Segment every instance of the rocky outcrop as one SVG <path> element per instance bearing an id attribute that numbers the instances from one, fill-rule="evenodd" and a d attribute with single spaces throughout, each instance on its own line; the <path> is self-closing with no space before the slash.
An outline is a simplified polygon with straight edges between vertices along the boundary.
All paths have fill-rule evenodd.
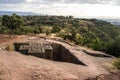
<path id="1" fill-rule="evenodd" d="M 12 51 L 1 50 L 0 53 L 0 80 L 85 80 L 89 78 L 90 77 L 94 77 L 98 76 L 102 74 L 109 74 L 108 64 L 110 64 L 110 62 L 114 59 L 111 57 L 105 57 L 99 56 L 99 57 L 85 53 L 84 50 L 86 50 L 91 54 L 97 54 L 95 51 L 84 49 L 77 46 L 71 45 L 68 44 L 60 41 L 52 40 L 48 39 L 44 40 L 40 40 L 39 38 L 35 38 L 28 41 L 33 42 L 48 42 L 52 45 L 54 50 L 53 54 L 54 58 L 55 61 L 50 60 L 36 57 L 33 56 L 20 54 L 20 52 Z M 105 53 L 99 52 L 99 54 L 103 54 Z M 26 40 L 27 42 L 27 38 L 25 36 Z"/>

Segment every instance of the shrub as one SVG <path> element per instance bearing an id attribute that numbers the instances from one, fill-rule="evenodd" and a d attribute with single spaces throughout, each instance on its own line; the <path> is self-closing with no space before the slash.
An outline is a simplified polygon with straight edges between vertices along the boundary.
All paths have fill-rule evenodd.
<path id="1" fill-rule="evenodd" d="M 13 44 L 9 44 L 7 48 L 8 51 L 14 51 L 15 49 L 14 50 L 14 45 Z"/>
<path id="2" fill-rule="evenodd" d="M 113 61 L 113 64 L 116 69 L 120 69 L 120 58 L 117 58 L 117 59 Z"/>
<path id="3" fill-rule="evenodd" d="M 0 33 L 2 34 L 6 34 L 10 33 L 10 29 L 4 26 L 0 26 Z"/>
<path id="4" fill-rule="evenodd" d="M 109 46 L 108 47 L 107 53 L 109 53 L 114 56 L 119 57 L 120 55 L 120 37 L 117 38 L 109 44 L 111 45 Z"/>
<path id="5" fill-rule="evenodd" d="M 60 30 L 60 27 L 56 26 L 57 27 L 54 26 L 52 30 L 53 33 L 60 32 L 61 28 Z"/>

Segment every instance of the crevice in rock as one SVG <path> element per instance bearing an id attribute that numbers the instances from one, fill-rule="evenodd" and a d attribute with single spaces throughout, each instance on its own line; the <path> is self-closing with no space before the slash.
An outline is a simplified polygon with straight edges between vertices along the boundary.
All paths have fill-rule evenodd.
<path id="1" fill-rule="evenodd" d="M 53 57 L 54 61 L 68 62 L 82 65 L 87 66 L 75 56 L 67 49 L 63 46 L 60 44 L 58 44 L 54 43 L 53 45 L 52 43 L 53 51 L 53 55 L 54 59 Z"/>

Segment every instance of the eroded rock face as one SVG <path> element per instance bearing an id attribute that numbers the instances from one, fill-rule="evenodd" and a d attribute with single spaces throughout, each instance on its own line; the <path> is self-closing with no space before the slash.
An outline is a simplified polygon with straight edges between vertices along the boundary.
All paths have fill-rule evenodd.
<path id="1" fill-rule="evenodd" d="M 22 43 L 14 43 L 15 50 L 21 52 L 22 54 L 35 56 L 41 58 L 43 58 L 53 60 L 53 49 L 51 45 L 50 44 L 36 43 L 29 43 L 26 42 Z"/>

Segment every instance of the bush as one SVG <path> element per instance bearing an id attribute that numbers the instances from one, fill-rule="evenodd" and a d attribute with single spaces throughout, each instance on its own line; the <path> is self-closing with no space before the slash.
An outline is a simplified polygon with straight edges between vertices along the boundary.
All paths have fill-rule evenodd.
<path id="1" fill-rule="evenodd" d="M 4 26 L 0 26 L 0 33 L 3 34 L 7 34 L 11 32 L 12 31 L 8 28 Z"/>
<path id="2" fill-rule="evenodd" d="M 116 69 L 120 69 L 120 58 L 116 58 L 118 59 L 114 60 L 113 64 Z"/>
<path id="3" fill-rule="evenodd" d="M 119 37 L 110 43 L 112 44 L 109 46 L 108 47 L 107 53 L 109 53 L 114 56 L 119 57 L 120 55 L 120 37 Z"/>
<path id="4" fill-rule="evenodd" d="M 52 30 L 52 33 L 60 32 L 61 28 L 60 30 L 60 27 L 55 26 L 57 27 L 54 26 Z"/>
<path id="5" fill-rule="evenodd" d="M 14 50 L 14 45 L 13 44 L 9 44 L 7 48 L 8 51 L 14 51 L 15 49 Z"/>

